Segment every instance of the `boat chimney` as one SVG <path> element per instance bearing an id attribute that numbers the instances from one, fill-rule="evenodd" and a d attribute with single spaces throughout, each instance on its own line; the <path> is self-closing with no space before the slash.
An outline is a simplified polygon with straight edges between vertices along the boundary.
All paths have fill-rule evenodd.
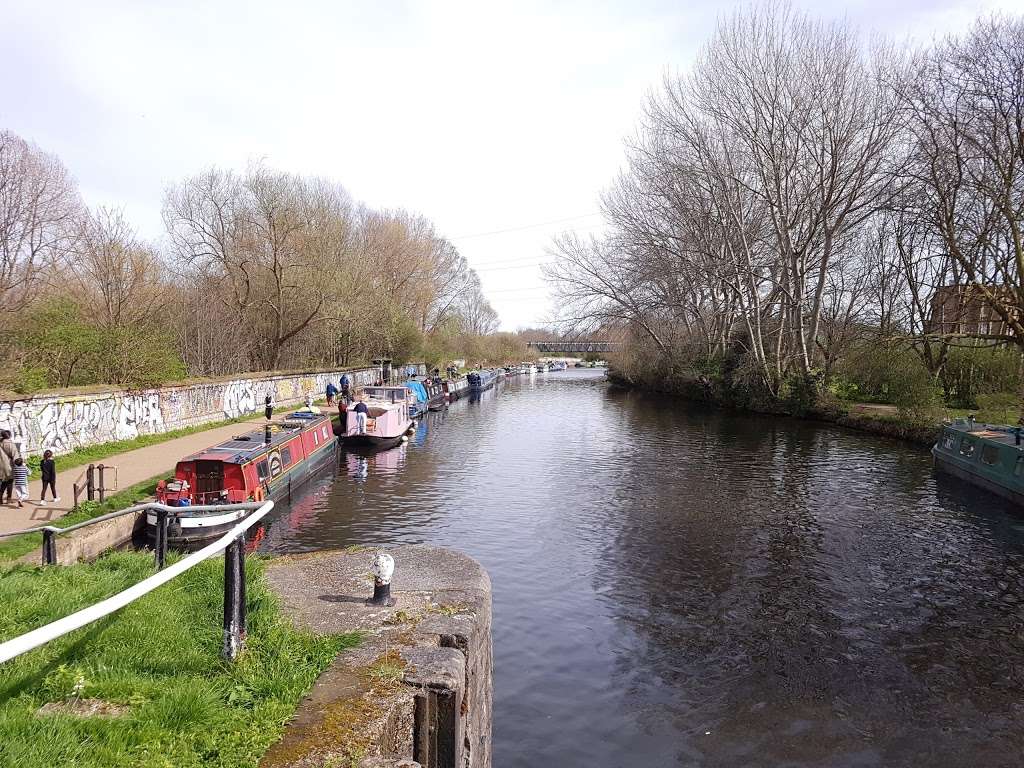
<path id="1" fill-rule="evenodd" d="M 265 445 L 270 445 L 272 441 L 272 429 L 270 424 L 266 424 L 264 431 L 264 441 Z"/>
<path id="2" fill-rule="evenodd" d="M 394 560 L 392 556 L 383 552 L 379 552 L 374 556 L 372 564 L 372 571 L 374 575 L 374 590 L 373 597 L 367 600 L 365 604 L 376 606 L 390 607 L 396 605 L 396 600 L 391 597 L 391 582 L 394 571 Z"/>

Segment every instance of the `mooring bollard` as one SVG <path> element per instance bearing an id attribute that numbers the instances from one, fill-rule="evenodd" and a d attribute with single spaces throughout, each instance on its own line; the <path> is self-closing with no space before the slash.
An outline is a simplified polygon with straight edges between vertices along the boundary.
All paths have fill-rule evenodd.
<path id="1" fill-rule="evenodd" d="M 98 470 L 98 494 L 100 503 L 104 503 L 105 499 L 105 469 L 104 464 L 100 463 L 97 468 Z"/>
<path id="2" fill-rule="evenodd" d="M 86 475 L 87 500 L 92 501 L 95 499 L 95 467 L 93 464 L 89 464 L 87 468 Z"/>
<path id="3" fill-rule="evenodd" d="M 43 565 L 55 565 L 57 560 L 56 553 L 56 531 L 47 527 L 43 532 L 42 559 Z"/>
<path id="4" fill-rule="evenodd" d="M 225 549 L 224 602 L 223 639 L 222 657 L 233 661 L 243 649 L 246 635 L 245 552 L 245 534 L 241 534 Z"/>
<path id="5" fill-rule="evenodd" d="M 155 551 L 155 562 L 157 570 L 162 570 L 165 566 L 168 543 L 168 522 L 169 514 L 167 510 L 163 509 L 158 509 L 156 513 L 157 520 L 154 545 Z"/>
<path id="6" fill-rule="evenodd" d="M 375 555 L 372 566 L 372 571 L 374 575 L 374 590 L 373 597 L 367 600 L 365 604 L 377 606 L 395 606 L 396 600 L 391 597 L 391 583 L 394 571 L 394 558 L 388 554 L 382 552 Z"/>

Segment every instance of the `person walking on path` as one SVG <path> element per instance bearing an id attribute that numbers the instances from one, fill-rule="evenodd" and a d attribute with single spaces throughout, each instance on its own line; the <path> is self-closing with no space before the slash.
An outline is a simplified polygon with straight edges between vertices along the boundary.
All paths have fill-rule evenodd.
<path id="1" fill-rule="evenodd" d="M 326 398 L 328 406 L 333 406 L 334 404 L 335 397 L 338 391 L 332 380 L 326 384 Z"/>
<path id="2" fill-rule="evenodd" d="M 18 507 L 23 507 L 23 502 L 27 500 L 29 496 L 28 487 L 28 478 L 31 473 L 30 468 L 25 464 L 23 459 L 20 456 L 14 460 L 13 472 L 13 485 Z"/>
<path id="3" fill-rule="evenodd" d="M 12 438 L 12 433 L 8 430 L 1 430 L 0 435 L 0 504 L 5 494 L 7 503 L 11 503 L 13 490 L 13 469 L 15 460 L 20 458 L 20 453 Z"/>
<path id="4" fill-rule="evenodd" d="M 342 374 L 340 381 L 340 390 L 342 396 L 346 402 L 351 402 L 350 391 L 350 387 L 351 385 L 350 380 L 347 374 Z"/>
<path id="5" fill-rule="evenodd" d="M 50 491 L 54 502 L 59 502 L 60 498 L 57 494 L 55 489 L 56 477 L 56 467 L 52 450 L 46 450 L 40 464 L 42 487 L 42 491 L 40 495 L 40 503 L 46 503 L 45 495 L 48 487 Z"/>

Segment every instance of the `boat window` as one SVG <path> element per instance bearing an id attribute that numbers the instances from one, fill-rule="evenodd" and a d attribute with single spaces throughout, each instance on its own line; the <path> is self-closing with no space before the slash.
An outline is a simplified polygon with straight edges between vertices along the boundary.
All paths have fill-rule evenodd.
<path id="1" fill-rule="evenodd" d="M 988 465 L 994 465 L 998 463 L 999 455 L 999 451 L 998 446 L 985 444 L 982 449 L 981 458 L 982 462 Z"/>
<path id="2" fill-rule="evenodd" d="M 319 444 L 319 433 L 318 431 L 314 431 L 313 436 L 314 434 L 314 441 L 316 446 L 320 445 Z"/>
<path id="3" fill-rule="evenodd" d="M 269 472 L 267 460 L 263 459 L 257 463 L 257 472 L 259 481 L 263 482 L 267 480 L 269 476 Z"/>
<path id="4" fill-rule="evenodd" d="M 944 447 L 949 450 L 953 450 L 955 443 L 955 438 L 951 435 L 946 435 L 944 441 Z"/>
<path id="5" fill-rule="evenodd" d="M 960 447 L 960 454 L 964 456 L 969 457 L 973 455 L 975 448 L 975 442 L 967 438 L 963 438 Z"/>
<path id="6" fill-rule="evenodd" d="M 1017 477 L 1021 477 L 1024 473 L 1024 456 L 1017 458 L 1014 470 L 1014 475 Z"/>
<path id="7" fill-rule="evenodd" d="M 322 434 L 324 438 L 325 439 L 329 438 L 328 437 L 327 427 L 325 425 L 322 429 Z"/>
<path id="8" fill-rule="evenodd" d="M 281 453 L 282 465 L 286 467 L 290 466 L 292 462 L 291 448 L 287 446 L 282 448 Z"/>

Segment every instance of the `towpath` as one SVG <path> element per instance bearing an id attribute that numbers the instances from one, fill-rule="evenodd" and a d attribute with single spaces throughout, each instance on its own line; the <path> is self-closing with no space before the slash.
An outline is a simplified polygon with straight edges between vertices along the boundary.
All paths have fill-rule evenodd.
<path id="1" fill-rule="evenodd" d="M 125 489 L 173 469 L 178 459 L 244 431 L 246 427 L 240 423 L 234 423 L 114 455 L 102 460 L 104 465 L 116 467 L 117 490 Z M 47 524 L 61 517 L 70 511 L 74 501 L 72 485 L 76 482 L 83 483 L 85 467 L 81 465 L 61 471 L 60 457 L 57 457 L 58 472 L 56 486 L 61 501 L 40 504 L 41 481 L 36 471 L 30 479 L 30 499 L 22 508 L 4 503 L 0 505 L 0 533 Z M 113 486 L 114 478 L 108 475 L 106 481 L 108 489 Z M 264 419 L 260 418 L 252 421 L 260 424 Z"/>

